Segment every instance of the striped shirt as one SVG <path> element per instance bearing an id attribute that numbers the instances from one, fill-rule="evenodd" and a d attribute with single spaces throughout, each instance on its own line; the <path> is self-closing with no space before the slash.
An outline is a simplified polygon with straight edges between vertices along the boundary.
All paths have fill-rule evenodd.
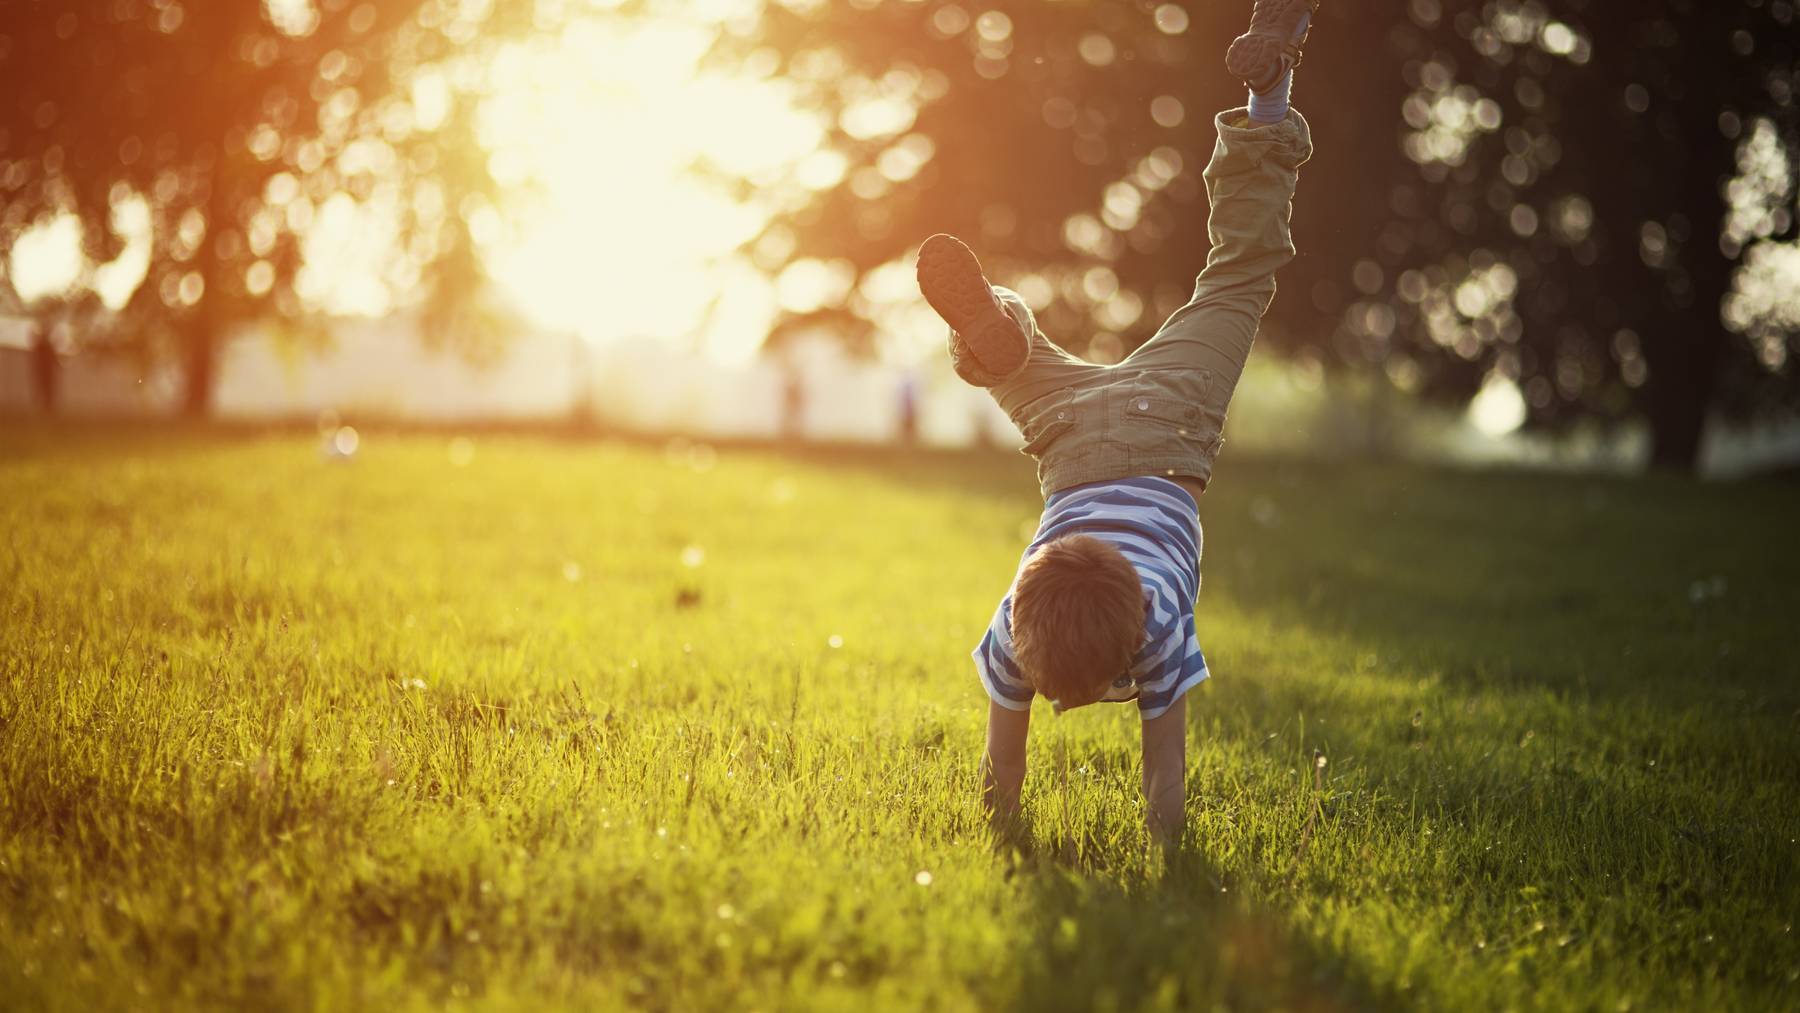
<path id="1" fill-rule="evenodd" d="M 1113 545 L 1134 565 L 1145 590 L 1147 606 L 1146 639 L 1128 671 L 1120 675 L 1101 699 L 1111 701 L 1136 700 L 1142 719 L 1160 716 L 1181 696 L 1210 675 L 1196 636 L 1193 607 L 1199 591 L 1199 565 L 1202 543 L 1197 504 L 1182 486 L 1158 476 L 1086 484 L 1059 491 L 1048 499 L 1036 533 L 1022 556 L 1021 567 L 1042 545 L 1066 535 L 1083 534 Z M 973 656 L 982 683 L 993 701 L 1012 710 L 1028 710 L 1035 693 L 1013 658 L 1011 635 L 1012 589 L 1008 590 Z"/>

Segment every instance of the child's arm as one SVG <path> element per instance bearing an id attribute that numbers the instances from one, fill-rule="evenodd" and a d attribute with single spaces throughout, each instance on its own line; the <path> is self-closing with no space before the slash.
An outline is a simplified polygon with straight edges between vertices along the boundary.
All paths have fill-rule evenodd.
<path id="1" fill-rule="evenodd" d="M 1026 766 L 1026 746 L 1030 714 L 1029 710 L 1012 710 L 990 700 L 986 747 L 982 765 L 984 805 L 991 817 L 998 821 L 1016 817 Z"/>
<path id="2" fill-rule="evenodd" d="M 1177 842 L 1184 826 L 1185 718 L 1185 697 L 1179 697 L 1163 714 L 1142 722 L 1143 773 L 1143 790 L 1147 805 L 1146 818 L 1151 837 L 1157 844 L 1168 845 Z"/>

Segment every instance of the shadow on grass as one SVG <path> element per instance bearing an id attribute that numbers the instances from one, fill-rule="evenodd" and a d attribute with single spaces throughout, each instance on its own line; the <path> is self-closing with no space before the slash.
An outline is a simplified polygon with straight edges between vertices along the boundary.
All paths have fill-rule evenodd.
<path id="1" fill-rule="evenodd" d="M 1506 920 L 1545 910 L 1559 938 L 1605 962 L 1626 937 L 1645 940 L 1635 962 L 1688 983 L 1719 976 L 1751 989 L 1781 987 L 1779 960 L 1721 971 L 1706 943 L 1741 949 L 1800 902 L 1800 877 L 1786 860 L 1798 823 L 1771 786 L 1800 783 L 1800 759 L 1788 745 L 1800 716 L 1800 682 L 1792 678 L 1791 617 L 1800 607 L 1800 544 L 1790 537 L 1800 491 L 1788 483 L 1714 485 L 1664 477 L 1627 479 L 1270 459 L 1240 460 L 1200 503 L 1207 536 L 1206 591 L 1198 605 L 1202 641 L 1233 644 L 1212 659 L 1230 678 L 1193 717 L 1218 728 L 1252 759 L 1223 798 L 1195 791 L 1190 805 L 1254 805 L 1285 794 L 1279 774 L 1323 747 L 1334 761 L 1313 855 L 1290 863 L 1301 894 L 1319 898 L 1348 890 L 1464 896 L 1449 949 L 1473 945 Z M 1289 876 L 1246 867 L 1260 911 L 1219 893 L 1227 878 L 1197 855 L 1180 855 L 1155 882 L 1078 864 L 1023 846 L 1039 921 L 1021 1008 L 1129 1008 L 1142 1005 L 1355 1008 L 1379 1003 L 1386 974 L 1281 915 Z M 1265 818 L 1236 847 L 1294 854 L 1298 828 Z M 942 475 L 988 495 L 1007 497 L 998 475 Z M 1270 633 L 1230 637 L 1219 627 L 1235 615 Z M 1450 911 L 1422 897 L 1387 910 Z M 1372 846 L 1389 868 L 1364 869 Z M 1309 645 L 1301 656 L 1268 635 Z"/>
<path id="2" fill-rule="evenodd" d="M 1177 849 L 1151 858 L 1148 871 L 1141 867 L 1122 873 L 1073 861 L 1059 848 L 1038 846 L 1022 835 L 1011 834 L 1005 844 L 1015 861 L 1013 873 L 1029 890 L 1030 907 L 1019 915 L 1032 921 L 1029 947 L 1016 956 L 1019 966 L 1029 969 L 1008 1008 L 1023 1010 L 1162 1009 L 1278 1009 L 1316 1011 L 1354 1010 L 1392 1005 L 1392 997 L 1371 983 L 1355 964 L 1282 923 L 1275 915 L 1255 910 L 1230 888 L 1228 878 L 1193 849 Z"/>
<path id="3" fill-rule="evenodd" d="M 1203 594 L 1197 608 L 1204 643 L 1208 614 L 1221 603 L 1283 627 L 1340 639 L 1382 659 L 1404 659 L 1472 687 L 1535 688 L 1601 702 L 1629 702 L 1679 715 L 1698 705 L 1740 716 L 1800 717 L 1800 680 L 1792 679 L 1786 625 L 1800 605 L 1800 541 L 1792 538 L 1792 518 L 1800 515 L 1800 487 L 1788 482 L 1707 483 L 1676 476 L 1614 477 L 1268 456 L 1234 457 L 1199 503 L 1206 544 Z M 933 489 L 1017 504 L 1023 514 L 1042 509 L 1031 461 L 1006 451 L 871 450 L 851 447 L 775 447 L 746 447 L 830 473 L 849 471 L 911 491 Z"/>

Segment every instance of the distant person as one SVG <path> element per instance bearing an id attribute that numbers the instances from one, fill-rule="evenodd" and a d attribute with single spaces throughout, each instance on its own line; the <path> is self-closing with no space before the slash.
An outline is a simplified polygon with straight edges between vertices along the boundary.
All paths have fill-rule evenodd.
<path id="1" fill-rule="evenodd" d="M 972 438 L 971 445 L 978 450 L 988 450 L 994 447 L 995 441 L 990 415 L 990 409 L 984 404 L 975 404 L 971 419 Z"/>
<path id="2" fill-rule="evenodd" d="M 1295 256 L 1288 223 L 1299 168 L 1312 154 L 1308 123 L 1288 105 L 1290 85 L 1318 0 L 1257 0 L 1248 32 L 1231 43 L 1225 63 L 1250 88 L 1249 105 L 1216 116 L 1217 144 L 1204 176 L 1211 204 L 1209 256 L 1192 298 L 1148 342 L 1116 366 L 1091 365 L 1050 343 L 1017 293 L 988 283 L 974 254 L 956 238 L 937 234 L 922 244 L 918 279 L 926 299 L 952 328 L 949 350 L 958 375 L 989 392 L 1022 430 L 1025 452 L 1036 459 L 1046 508 L 1018 570 L 973 658 L 990 700 L 984 770 L 984 803 L 997 818 L 1016 814 L 1024 775 L 1030 704 L 1041 693 L 1058 713 L 1100 701 L 1135 701 L 1142 717 L 1143 783 L 1151 837 L 1166 844 L 1184 827 L 1184 695 L 1209 675 L 1194 629 L 1202 539 L 1197 502 L 1211 476 L 1227 408 L 1275 288 L 1274 273 Z"/>
<path id="3" fill-rule="evenodd" d="M 912 446 L 917 442 L 918 432 L 919 396 L 917 379 L 910 370 L 902 374 L 898 390 L 899 404 L 899 439 L 904 446 Z"/>
<path id="4" fill-rule="evenodd" d="M 806 406 L 806 391 L 802 370 L 790 360 L 783 366 L 783 382 L 781 432 L 784 439 L 797 440 L 803 438 Z"/>
<path id="5" fill-rule="evenodd" d="M 29 357 L 33 392 L 37 408 L 44 414 L 54 413 L 57 407 L 58 383 L 60 367 L 59 358 L 49 329 L 38 323 L 32 323 L 29 327 L 30 338 Z"/>

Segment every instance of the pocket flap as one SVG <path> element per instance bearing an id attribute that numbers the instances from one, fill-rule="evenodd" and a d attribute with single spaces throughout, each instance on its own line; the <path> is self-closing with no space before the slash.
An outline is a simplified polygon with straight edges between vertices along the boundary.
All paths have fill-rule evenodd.
<path id="1" fill-rule="evenodd" d="M 1125 407 L 1125 417 L 1148 419 L 1191 432 L 1198 432 L 1202 427 L 1204 413 L 1199 405 L 1164 396 L 1141 393 L 1131 393 Z"/>
<path id="2" fill-rule="evenodd" d="M 1034 433 L 1026 434 L 1022 452 L 1029 455 L 1036 456 L 1075 424 L 1072 417 L 1053 421 Z"/>
<path id="3" fill-rule="evenodd" d="M 1073 392 L 1063 391 L 1032 402 L 1021 412 L 1022 418 L 1017 420 L 1024 441 L 1023 452 L 1035 456 L 1043 449 L 1074 426 L 1077 418 Z"/>

